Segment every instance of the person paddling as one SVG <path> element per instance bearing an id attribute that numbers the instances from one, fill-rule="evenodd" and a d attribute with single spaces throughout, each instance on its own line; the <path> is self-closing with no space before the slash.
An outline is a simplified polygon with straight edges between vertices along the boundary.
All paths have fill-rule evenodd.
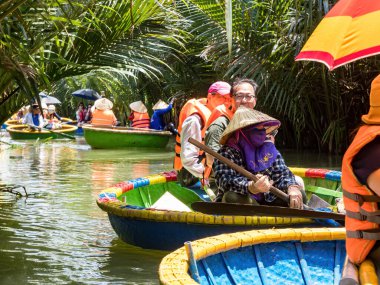
<path id="1" fill-rule="evenodd" d="M 168 104 L 161 100 L 158 101 L 152 108 L 154 111 L 150 123 L 150 127 L 151 129 L 160 130 L 164 130 L 166 127 L 164 121 L 163 116 L 171 111 L 173 106 L 173 98 Z"/>
<path id="2" fill-rule="evenodd" d="M 288 207 L 287 203 L 278 198 L 269 191 L 271 184 L 280 190 L 288 194 L 290 199 L 290 207 L 301 209 L 306 201 L 306 195 L 303 189 L 296 181 L 295 177 L 286 165 L 283 158 L 271 140 L 267 138 L 268 134 L 279 128 L 281 122 L 269 116 L 256 110 L 244 107 L 239 107 L 235 113 L 231 121 L 222 135 L 220 142 L 222 146 L 218 152 L 220 154 L 238 165 L 243 167 L 252 173 L 260 177 L 257 182 L 251 181 L 217 159 L 214 163 L 213 168 L 218 189 L 216 202 L 270 205 Z"/>

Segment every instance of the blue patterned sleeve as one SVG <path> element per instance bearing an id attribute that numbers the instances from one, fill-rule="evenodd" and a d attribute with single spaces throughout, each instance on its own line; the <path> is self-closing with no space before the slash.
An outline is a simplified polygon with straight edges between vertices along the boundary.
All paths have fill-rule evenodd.
<path id="1" fill-rule="evenodd" d="M 217 185 L 219 189 L 221 189 L 224 193 L 228 191 L 233 191 L 237 193 L 246 195 L 248 192 L 248 179 L 218 160 L 214 161 L 213 168 Z M 223 156 L 240 166 L 245 167 L 243 164 L 243 160 L 240 153 L 236 150 L 229 147 L 223 146 L 218 152 Z"/>
<path id="2" fill-rule="evenodd" d="M 277 187 L 277 188 L 286 192 L 289 186 L 292 185 L 297 185 L 294 175 L 286 165 L 284 160 L 281 154 L 279 152 L 278 155 L 272 167 L 272 172 L 270 176 L 270 177 L 274 182 L 273 186 Z"/>

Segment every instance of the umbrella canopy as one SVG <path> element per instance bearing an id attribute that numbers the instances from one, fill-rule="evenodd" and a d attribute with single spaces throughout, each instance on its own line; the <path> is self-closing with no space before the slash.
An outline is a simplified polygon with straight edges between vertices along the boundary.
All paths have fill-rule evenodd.
<path id="1" fill-rule="evenodd" d="M 322 62 L 331 70 L 350 62 L 366 57 L 380 53 L 380 35 L 379 31 L 380 23 L 380 1 L 368 0 L 340 0 L 328 13 L 314 31 L 296 58 L 296 61 L 305 60 Z"/>
<path id="2" fill-rule="evenodd" d="M 101 96 L 95 91 L 91 89 L 81 89 L 72 93 L 72 97 L 73 96 L 85 99 L 85 100 L 89 100 L 94 101 L 101 98 Z"/>
<path id="3" fill-rule="evenodd" d="M 41 99 L 41 102 L 47 104 L 52 105 L 57 104 L 61 104 L 61 101 L 54 97 L 50 96 L 43 92 L 40 92 L 39 95 Z"/>

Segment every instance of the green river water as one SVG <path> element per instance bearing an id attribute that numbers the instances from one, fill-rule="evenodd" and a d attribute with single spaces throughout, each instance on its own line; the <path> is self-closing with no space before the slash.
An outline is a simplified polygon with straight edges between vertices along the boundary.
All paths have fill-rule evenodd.
<path id="1" fill-rule="evenodd" d="M 103 189 L 118 182 L 172 169 L 173 151 L 172 146 L 159 150 L 92 150 L 81 137 L 75 141 L 51 141 L 46 143 L 24 142 L 13 142 L 2 136 L 2 140 L 17 144 L 17 146 L 0 145 L 0 184 L 19 184 L 24 186 L 32 197 L 17 199 L 12 194 L 0 192 L 0 284 L 159 284 L 157 274 L 159 262 L 168 253 L 163 251 L 144 250 L 127 244 L 118 239 L 108 220 L 107 214 L 98 208 L 95 201 L 98 193 Z M 307 153 L 301 154 L 285 151 L 283 154 L 289 166 L 332 168 L 340 168 L 341 158 Z"/>

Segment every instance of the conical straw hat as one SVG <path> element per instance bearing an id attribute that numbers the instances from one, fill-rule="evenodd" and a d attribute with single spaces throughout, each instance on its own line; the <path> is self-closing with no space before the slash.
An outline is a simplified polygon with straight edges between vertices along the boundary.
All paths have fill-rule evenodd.
<path id="1" fill-rule="evenodd" d="M 152 108 L 154 110 L 158 110 L 167 108 L 169 105 L 165 102 L 160 99 Z"/>
<path id="2" fill-rule="evenodd" d="M 147 112 L 147 108 L 146 107 L 143 103 L 142 101 L 137 101 L 132 103 L 128 106 L 132 109 L 130 110 L 140 113 L 145 113 Z"/>
<path id="3" fill-rule="evenodd" d="M 276 129 L 280 127 L 280 121 L 256 110 L 242 106 L 237 109 L 232 119 L 225 130 L 222 134 L 220 141 L 221 144 L 224 145 L 228 139 L 236 130 L 244 128 L 248 126 L 255 125 L 261 123 L 268 123 L 266 127 L 266 134 L 270 133 Z"/>
<path id="4" fill-rule="evenodd" d="M 113 105 L 113 104 L 109 99 L 105 98 L 102 98 L 95 101 L 94 104 L 95 109 L 102 110 L 108 110 L 112 109 Z"/>

